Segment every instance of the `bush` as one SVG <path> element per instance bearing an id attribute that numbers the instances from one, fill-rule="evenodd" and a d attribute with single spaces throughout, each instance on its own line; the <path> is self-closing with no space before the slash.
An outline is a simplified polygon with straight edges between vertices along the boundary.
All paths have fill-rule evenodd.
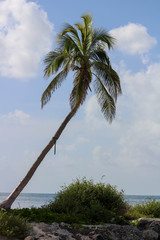
<path id="1" fill-rule="evenodd" d="M 137 204 L 129 209 L 128 213 L 126 214 L 129 215 L 131 217 L 135 218 L 144 217 L 149 217 L 160 218 L 160 202 L 155 200 L 149 200 L 141 204 Z"/>
<path id="2" fill-rule="evenodd" d="M 47 205 L 40 208 L 22 209 L 12 209 L 7 212 L 20 216 L 24 218 L 28 221 L 51 223 L 54 222 L 63 222 L 71 224 L 75 223 L 78 224 L 91 224 L 108 222 L 113 223 L 124 224 L 124 219 L 118 215 L 125 213 L 127 204 L 124 200 L 123 195 L 123 191 L 119 192 L 115 189 L 117 188 L 110 185 L 106 185 L 102 183 L 94 184 L 92 180 L 88 181 L 84 178 L 81 180 L 78 179 L 67 187 L 65 185 L 62 189 L 58 194 L 54 201 Z"/>
<path id="3" fill-rule="evenodd" d="M 35 208 L 27 209 L 29 208 L 17 209 L 12 209 L 8 211 L 11 212 L 13 214 L 26 219 L 27 221 L 32 222 L 44 222 L 50 224 L 54 222 L 61 223 L 61 222 L 70 223 L 74 223 L 72 222 L 79 223 L 88 223 L 86 217 L 85 219 L 85 215 L 79 214 L 72 214 L 56 213 L 51 211 L 47 208 L 46 207 L 43 207 L 39 208 Z"/>
<path id="4" fill-rule="evenodd" d="M 127 204 L 124 200 L 123 195 L 123 191 L 119 192 L 117 191 L 116 187 L 109 185 L 105 185 L 104 183 L 100 183 L 94 184 L 92 180 L 87 181 L 84 177 L 81 181 L 78 179 L 72 183 L 68 187 L 66 186 L 62 187 L 62 190 L 58 194 L 55 199 L 55 201 L 46 206 L 49 210 L 57 213 L 74 214 L 84 214 L 92 220 L 103 221 L 110 215 L 110 219 L 112 214 L 109 212 L 113 212 L 115 216 L 115 214 L 120 215 L 125 213 Z"/>
<path id="5" fill-rule="evenodd" d="M 24 239 L 29 231 L 29 226 L 24 219 L 19 216 L 15 216 L 12 214 L 1 210 L 0 213 L 0 234 L 1 236 L 5 236 L 11 238 L 17 238 Z"/>

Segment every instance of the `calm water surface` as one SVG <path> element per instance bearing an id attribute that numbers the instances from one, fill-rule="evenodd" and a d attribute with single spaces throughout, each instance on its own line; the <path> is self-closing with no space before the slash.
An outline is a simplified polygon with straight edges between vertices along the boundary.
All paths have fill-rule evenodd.
<path id="1" fill-rule="evenodd" d="M 15 201 L 12 206 L 12 208 L 27 208 L 36 207 L 40 207 L 43 205 L 47 204 L 52 201 L 53 201 L 56 195 L 57 194 L 50 194 L 26 193 L 21 193 L 17 199 Z M 158 201 L 160 201 L 160 196 L 139 195 L 138 195 L 125 195 L 124 197 L 127 202 L 132 205 L 136 205 L 135 204 L 144 202 L 150 199 L 154 199 Z M 0 201 L 4 200 L 9 194 L 10 193 L 0 193 Z"/>

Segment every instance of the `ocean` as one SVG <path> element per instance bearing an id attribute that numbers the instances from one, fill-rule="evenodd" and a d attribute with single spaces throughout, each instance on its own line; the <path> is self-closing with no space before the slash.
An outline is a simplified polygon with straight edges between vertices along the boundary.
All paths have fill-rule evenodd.
<path id="1" fill-rule="evenodd" d="M 14 203 L 13 202 L 12 208 L 27 208 L 36 207 L 40 207 L 51 202 L 52 200 L 53 202 L 56 195 L 57 194 L 45 194 L 39 193 L 41 194 L 35 193 L 21 193 L 17 198 Z M 125 200 L 130 204 L 133 205 L 144 202 L 150 199 L 154 199 L 158 201 L 160 201 L 160 196 L 141 195 L 124 195 Z M 10 194 L 8 193 L 0 193 L 0 201 L 4 200 Z"/>
<path id="2" fill-rule="evenodd" d="M 37 207 L 41 207 L 43 205 L 47 204 L 52 201 L 53 201 L 56 195 L 57 194 L 51 194 L 27 193 L 21 193 L 17 198 L 14 203 L 13 202 L 12 208 L 26 208 Z M 9 193 L 0 193 L 0 201 L 4 200 L 8 195 L 9 197 Z"/>

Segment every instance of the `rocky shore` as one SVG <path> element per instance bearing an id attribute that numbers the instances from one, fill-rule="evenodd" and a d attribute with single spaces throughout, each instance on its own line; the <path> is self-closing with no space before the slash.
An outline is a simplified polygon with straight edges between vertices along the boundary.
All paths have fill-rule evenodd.
<path id="1" fill-rule="evenodd" d="M 128 225 L 117 225 L 113 224 L 95 225 L 83 226 L 84 228 L 77 229 L 70 227 L 63 223 L 59 224 L 58 223 L 54 223 L 50 225 L 43 223 L 31 223 L 32 229 L 31 235 L 25 238 L 25 240 L 56 240 L 54 239 L 61 240 L 116 240 L 156 240 L 160 239 L 160 219 L 150 219 L 152 218 L 145 219 L 141 218 L 136 226 Z"/>
<path id="2" fill-rule="evenodd" d="M 25 238 L 25 240 L 160 240 L 160 219 L 146 218 L 141 218 L 136 226 L 128 225 L 105 224 L 103 225 L 85 225 L 81 228 L 73 228 L 69 226 L 64 223 L 59 224 L 57 223 L 52 223 L 51 225 L 43 223 L 30 223 L 32 231 L 31 230 L 30 235 Z M 0 240 L 9 240 L 6 238 L 1 238 L 0 236 Z"/>

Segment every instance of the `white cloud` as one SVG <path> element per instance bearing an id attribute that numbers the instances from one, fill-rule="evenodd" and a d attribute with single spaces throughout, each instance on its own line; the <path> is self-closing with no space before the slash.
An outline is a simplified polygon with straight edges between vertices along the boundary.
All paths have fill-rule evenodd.
<path id="1" fill-rule="evenodd" d="M 159 154 L 160 156 L 160 115 L 159 111 L 160 107 L 160 94 L 159 96 L 160 83 L 159 79 L 160 73 L 160 63 L 151 64 L 145 71 L 136 72 L 136 74 L 132 74 L 130 71 L 124 70 L 121 73 L 121 77 L 124 87 L 124 98 L 129 100 L 127 101 L 128 107 L 125 114 L 125 109 L 123 109 L 124 117 L 128 115 L 126 123 L 120 125 L 122 134 L 120 140 L 120 148 L 121 150 L 119 156 L 122 162 L 126 164 L 126 165 L 131 164 L 134 166 L 141 166 L 160 167 Z"/>
<path id="2" fill-rule="evenodd" d="M 112 159 L 112 155 L 110 150 L 108 149 L 106 149 L 99 145 L 95 146 L 92 153 L 93 155 L 93 162 L 97 168 L 97 166 L 99 167 L 101 166 L 103 168 L 108 167 L 108 165 L 114 164 Z"/>
<path id="3" fill-rule="evenodd" d="M 90 99 L 86 102 L 85 109 L 85 121 L 87 124 L 89 130 L 94 131 L 99 129 L 99 132 L 101 129 L 105 129 L 104 132 L 107 131 L 113 131 L 113 125 L 116 130 L 116 119 L 120 118 L 119 117 L 118 113 L 115 120 L 113 120 L 112 124 L 109 124 L 105 118 L 104 117 L 100 107 L 98 103 L 96 95 L 91 96 L 93 97 L 88 98 Z M 118 111 L 120 109 L 117 109 L 117 113 Z M 118 100 L 120 100 L 119 98 Z"/>
<path id="4" fill-rule="evenodd" d="M 89 139 L 85 137 L 77 137 L 79 138 L 75 139 L 73 143 L 66 145 L 65 146 L 61 145 L 58 147 L 59 149 L 65 151 L 63 150 L 71 152 L 73 151 L 76 151 L 81 144 L 85 144 L 89 143 Z"/>
<path id="5" fill-rule="evenodd" d="M 147 64 L 149 61 L 149 56 L 146 54 L 141 54 L 141 59 L 143 64 Z"/>
<path id="6" fill-rule="evenodd" d="M 122 134 L 120 141 L 120 150 L 118 158 L 122 165 L 126 166 L 140 167 L 143 169 L 149 168 L 149 169 L 157 167 L 160 168 L 160 163 L 159 159 L 160 151 L 160 139 L 159 135 L 160 131 L 160 125 L 156 124 L 152 121 L 148 121 L 144 122 L 140 119 L 139 121 L 134 121 L 129 123 L 127 127 L 124 127 L 127 129 L 123 129 L 125 133 L 126 134 Z"/>
<path id="7" fill-rule="evenodd" d="M 104 126 L 105 124 L 106 126 L 106 121 L 103 116 L 101 112 L 100 107 L 98 104 L 97 98 L 95 94 L 94 96 L 91 97 L 88 101 L 85 106 L 85 113 L 86 121 L 90 126 L 91 127 L 94 129 L 96 126 L 96 128 L 100 128 Z"/>
<path id="8" fill-rule="evenodd" d="M 26 125 L 28 122 L 30 118 L 30 116 L 22 111 L 21 110 L 17 110 L 17 109 L 13 112 L 9 112 L 8 114 L 0 116 L 0 120 L 4 122 L 5 122 L 6 125 L 7 123 L 10 124 Z"/>
<path id="9" fill-rule="evenodd" d="M 135 54 L 140 54 L 145 62 L 148 60 L 146 55 L 143 54 L 147 53 L 157 42 L 156 39 L 148 34 L 147 29 L 146 27 L 140 24 L 130 23 L 128 25 L 113 29 L 110 32 L 111 35 L 116 38 L 117 42 L 117 46 L 119 50 L 128 54 L 134 55 Z"/>
<path id="10" fill-rule="evenodd" d="M 105 145 L 101 140 L 99 143 L 100 145 L 94 149 L 93 156 L 94 161 L 98 163 L 98 162 L 105 167 L 105 163 L 121 164 L 123 166 L 132 166 L 136 168 L 139 167 L 160 167 L 159 155 L 160 155 L 160 97 L 159 91 L 160 87 L 160 63 L 155 63 L 150 65 L 149 65 L 147 69 L 133 74 L 123 66 L 119 68 L 123 89 L 123 95 L 118 100 L 119 106 L 118 104 L 117 111 L 121 113 L 121 117 L 118 115 L 111 125 L 107 124 L 99 110 L 95 96 L 91 97 L 88 101 L 85 108 L 86 119 L 88 126 L 87 130 L 91 132 L 92 129 L 97 135 L 97 139 L 105 139 L 109 141 L 105 144 L 108 149 L 105 149 Z"/>
<path id="11" fill-rule="evenodd" d="M 27 0 L 4 0 L 0 2 L 0 61 L 0 73 L 4 76 L 18 78 L 22 79 L 31 78 L 35 76 L 37 71 L 38 65 L 43 55 L 47 53 L 50 49 L 52 44 L 53 34 L 53 28 L 52 24 L 48 21 L 47 15 L 36 3 L 32 2 L 27 2 Z"/>
<path id="12" fill-rule="evenodd" d="M 137 117 L 137 118 L 150 119 L 154 120 L 155 121 L 160 121 L 160 115 L 159 111 L 160 107 L 160 97 L 159 92 L 160 86 L 160 82 L 159 78 L 160 74 L 160 63 L 154 63 L 147 67 L 146 71 L 141 71 L 135 74 L 131 74 L 131 72 L 127 71 L 123 71 L 121 74 L 121 78 L 124 84 L 125 91 L 124 94 L 127 94 L 135 107 L 136 111 L 135 110 L 134 116 L 136 113 Z"/>

